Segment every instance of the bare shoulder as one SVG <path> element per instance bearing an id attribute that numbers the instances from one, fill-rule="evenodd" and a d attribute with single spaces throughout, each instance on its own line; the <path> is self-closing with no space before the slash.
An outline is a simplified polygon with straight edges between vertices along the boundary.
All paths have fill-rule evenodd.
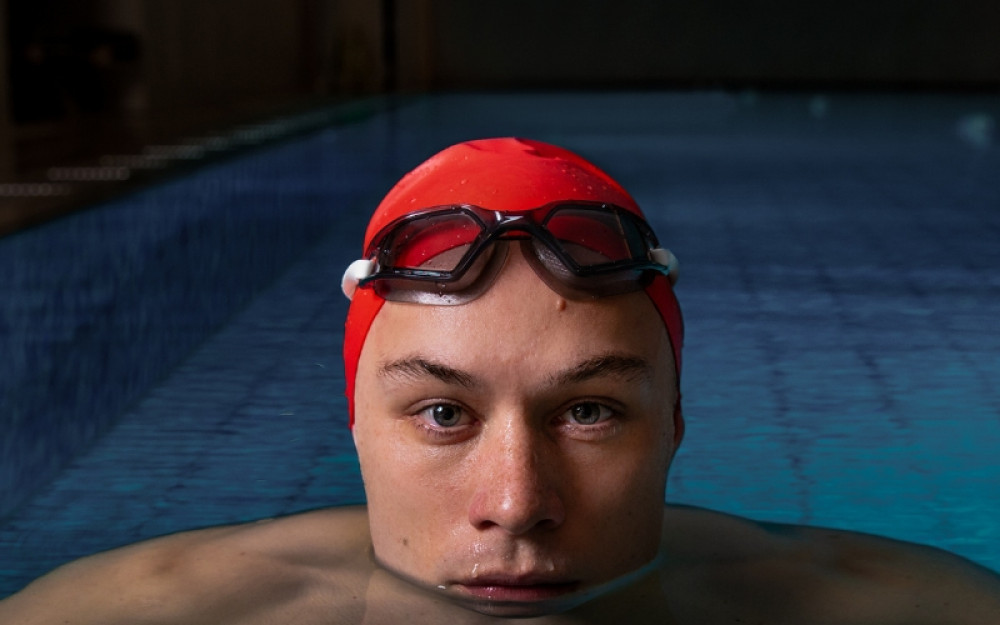
<path id="1" fill-rule="evenodd" d="M 72 562 L 43 577 L 0 604 L 0 622 L 37 623 L 134 623 L 141 614 L 142 621 L 151 623 L 252 622 L 248 615 L 284 609 L 302 610 L 304 605 L 317 603 L 344 604 L 344 597 L 357 596 L 359 585 L 370 569 L 367 517 L 363 507 L 316 511 L 277 519 L 184 532 L 139 543 Z"/>
<path id="2" fill-rule="evenodd" d="M 665 528 L 666 553 L 673 563 L 669 568 L 693 597 L 720 610 L 720 599 L 734 611 L 773 623 L 802 621 L 840 623 L 972 624 L 981 625 L 1000 623 L 1000 575 L 939 549 L 859 533 L 803 526 L 763 523 L 702 509 L 669 506 Z M 679 577 L 686 570 L 688 578 Z"/>

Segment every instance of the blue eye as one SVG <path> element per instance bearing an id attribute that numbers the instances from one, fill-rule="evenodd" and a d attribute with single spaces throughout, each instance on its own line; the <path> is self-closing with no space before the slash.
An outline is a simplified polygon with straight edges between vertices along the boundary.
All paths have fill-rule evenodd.
<path id="1" fill-rule="evenodd" d="M 614 415 L 614 411 L 610 408 L 604 405 L 594 402 L 584 402 L 572 406 L 567 412 L 570 419 L 574 422 L 581 425 L 593 425 L 605 420 Z"/>
<path id="2" fill-rule="evenodd" d="M 423 410 L 422 414 L 437 425 L 443 427 L 452 427 L 459 424 L 463 417 L 462 409 L 457 406 L 449 404 L 435 404 Z"/>

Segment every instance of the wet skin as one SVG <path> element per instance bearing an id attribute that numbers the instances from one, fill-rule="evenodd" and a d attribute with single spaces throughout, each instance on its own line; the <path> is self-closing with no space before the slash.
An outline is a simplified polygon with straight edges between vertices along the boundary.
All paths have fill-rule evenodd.
<path id="1" fill-rule="evenodd" d="M 86 558 L 57 570 L 0 604 L 0 624 L 168 624 L 493 623 L 509 621 L 536 623 L 708 623 L 926 625 L 1000 623 L 1000 577 L 944 552 L 864 535 L 813 528 L 763 524 L 706 510 L 663 505 L 666 473 L 683 433 L 668 342 L 652 306 L 641 293 L 592 301 L 565 301 L 550 290 L 514 255 L 495 286 L 476 302 L 451 308 L 388 304 L 376 319 L 359 366 L 355 437 L 369 499 L 368 507 L 322 510 L 270 521 L 182 533 Z"/>
<path id="2" fill-rule="evenodd" d="M 190 625 L 248 625 L 360 623 L 372 624 L 603 623 L 722 624 L 726 623 L 876 625 L 994 625 L 1000 621 L 1000 577 L 946 553 L 869 536 L 812 528 L 766 525 L 705 510 L 669 506 L 665 508 L 660 561 L 644 575 L 563 613 L 525 619 L 486 616 L 443 594 L 412 584 L 374 562 L 365 508 L 345 508 L 322 510 L 265 522 L 182 533 L 90 557 L 64 566 L 0 604 L 0 623 L 126 625 L 140 623 Z"/>
<path id="3" fill-rule="evenodd" d="M 649 299 L 642 293 L 569 304 L 544 285 L 519 254 L 512 254 L 496 285 L 479 299 L 461 306 L 428 306 L 387 303 L 375 321 L 361 357 L 357 382 L 357 419 L 353 430 L 365 484 L 375 554 L 384 566 L 419 582 L 469 600 L 493 600 L 505 614 L 538 612 L 531 604 L 565 608 L 603 584 L 648 565 L 659 553 L 666 474 L 683 427 L 676 406 L 675 376 L 668 337 Z"/>

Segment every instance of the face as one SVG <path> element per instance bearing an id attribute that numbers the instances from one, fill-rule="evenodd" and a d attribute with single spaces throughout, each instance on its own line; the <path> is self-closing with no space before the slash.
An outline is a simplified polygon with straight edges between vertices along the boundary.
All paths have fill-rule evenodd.
<path id="1" fill-rule="evenodd" d="M 649 563 L 657 555 L 660 543 L 667 469 L 681 437 L 673 363 L 667 335 L 651 302 L 642 292 L 588 301 L 567 301 L 552 292 L 533 272 L 520 255 L 513 252 L 494 286 L 480 298 L 461 306 L 429 306 L 388 302 L 375 319 L 362 353 L 357 376 L 355 438 L 367 494 L 372 538 L 376 556 L 388 569 L 466 600 L 484 611 L 522 611 L 582 596 Z"/>

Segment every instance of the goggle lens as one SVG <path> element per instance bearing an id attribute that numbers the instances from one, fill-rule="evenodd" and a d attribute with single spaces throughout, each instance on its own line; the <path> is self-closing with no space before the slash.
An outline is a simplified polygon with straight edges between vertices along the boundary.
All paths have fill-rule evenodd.
<path id="1" fill-rule="evenodd" d="M 406 270 L 453 271 L 460 263 L 462 258 L 483 233 L 483 224 L 469 214 L 463 213 L 442 214 L 403 222 L 380 246 L 384 250 L 380 255 L 380 262 L 387 261 L 393 268 Z"/>
<path id="2" fill-rule="evenodd" d="M 504 261 L 507 245 L 497 245 L 497 240 L 520 239 L 531 264 L 557 291 L 560 283 L 575 294 L 586 292 L 596 295 L 605 295 L 643 288 L 648 282 L 650 269 L 667 273 L 667 268 L 651 260 L 650 253 L 656 246 L 655 235 L 638 216 L 619 208 L 601 204 L 563 203 L 520 213 L 499 213 L 472 206 L 443 207 L 407 216 L 389 226 L 373 240 L 369 253 L 375 260 L 375 272 L 361 281 L 361 287 L 369 284 L 385 299 L 434 303 L 434 297 L 446 298 L 448 303 L 460 303 L 474 298 L 489 286 Z"/>
<path id="3" fill-rule="evenodd" d="M 632 249 L 630 243 L 634 243 L 636 226 L 633 222 L 624 220 L 620 213 L 611 212 L 588 208 L 562 208 L 551 213 L 542 226 L 559 242 L 561 250 L 580 268 L 598 266 L 609 263 L 639 259 L 646 260 L 645 249 Z"/>

